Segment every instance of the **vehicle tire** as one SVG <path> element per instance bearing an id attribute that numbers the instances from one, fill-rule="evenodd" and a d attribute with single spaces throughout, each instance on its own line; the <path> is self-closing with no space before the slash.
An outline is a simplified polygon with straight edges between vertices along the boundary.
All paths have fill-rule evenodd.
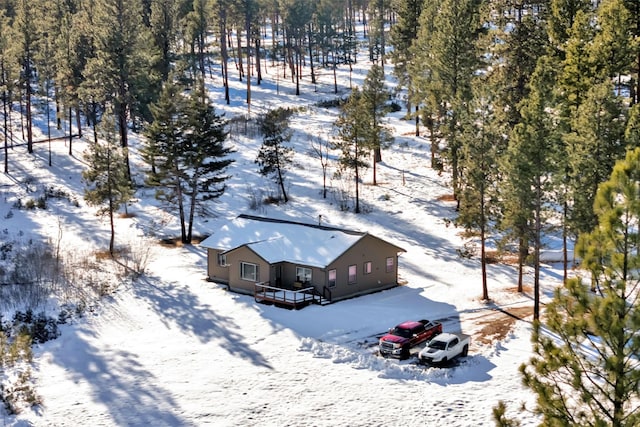
<path id="1" fill-rule="evenodd" d="M 468 345 L 465 345 L 463 348 L 463 350 L 461 354 L 462 357 L 466 357 L 468 354 Z"/>
<path id="2" fill-rule="evenodd" d="M 441 362 L 440 364 L 443 366 L 447 364 L 448 362 L 448 358 L 446 357 L 444 357 Z"/>
<path id="3" fill-rule="evenodd" d="M 403 360 L 408 359 L 410 356 L 410 348 L 407 346 L 403 346 L 402 349 L 400 356 L 400 359 Z"/>

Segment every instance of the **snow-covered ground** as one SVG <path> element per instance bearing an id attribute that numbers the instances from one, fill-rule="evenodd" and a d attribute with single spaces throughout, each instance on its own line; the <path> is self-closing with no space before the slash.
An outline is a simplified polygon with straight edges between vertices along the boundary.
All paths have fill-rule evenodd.
<path id="1" fill-rule="evenodd" d="M 206 252 L 197 245 L 175 248 L 158 245 L 158 238 L 176 236 L 179 227 L 176 218 L 158 209 L 152 190 L 140 190 L 129 209 L 130 217 L 117 219 L 116 244 L 125 242 L 133 236 L 147 236 L 153 250 L 146 276 L 118 288 L 98 310 L 61 328 L 60 338 L 35 347 L 34 370 L 35 386 L 44 404 L 15 416 L 1 415 L 2 425 L 15 426 L 414 426 L 479 426 L 492 424 L 492 409 L 501 399 L 509 404 L 509 413 L 528 427 L 540 421 L 531 411 L 535 397 L 522 386 L 518 366 L 530 357 L 531 292 L 516 293 L 516 267 L 498 264 L 488 266 L 490 303 L 481 302 L 480 260 L 460 256 L 467 242 L 451 222 L 455 217 L 454 204 L 441 197 L 451 194 L 447 175 L 431 170 L 429 140 L 413 136 L 414 126 L 397 112 L 389 116 L 396 140 L 378 166 L 378 186 L 371 185 L 371 169 L 365 173 L 360 195 L 365 212 L 359 215 L 339 210 L 339 198 L 332 192 L 322 199 L 322 167 L 311 146 L 321 138 L 328 138 L 338 111 L 319 108 L 316 101 L 333 98 L 331 76 L 326 72 L 318 85 L 303 84 L 301 96 L 295 96 L 290 80 L 276 80 L 269 70 L 262 85 L 253 87 L 251 117 L 277 105 L 303 107 L 292 119 L 295 164 L 288 174 L 289 204 L 261 206 L 251 211 L 252 202 L 275 191 L 260 175 L 254 162 L 262 138 L 246 138 L 234 129 L 228 142 L 237 150 L 226 194 L 208 207 L 209 216 L 197 220 L 195 234 L 208 235 L 240 213 L 292 219 L 324 224 L 367 231 L 407 250 L 399 259 L 402 287 L 325 306 L 312 306 L 295 311 L 255 303 L 252 297 L 227 292 L 224 287 L 206 281 Z M 61 238 L 63 248 L 103 250 L 108 246 L 108 224 L 83 202 L 81 176 L 84 141 L 74 140 L 74 157 L 68 157 L 66 141 L 53 141 L 53 167 L 48 166 L 47 144 L 37 144 L 33 156 L 23 146 L 10 150 L 10 175 L 0 174 L 0 228 L 38 240 Z M 380 358 L 376 353 L 377 337 L 400 321 L 425 318 L 443 321 L 445 330 L 470 333 L 473 341 L 469 356 L 450 369 L 418 366 L 413 359 L 402 361 Z M 80 207 L 52 200 L 47 210 L 18 210 L 12 207 L 17 198 L 26 197 L 25 179 L 37 186 L 53 185 L 76 197 Z M 216 108 L 228 118 L 247 113 L 243 83 L 237 81 L 230 106 L 224 105 L 218 76 L 208 82 Z M 542 278 L 543 301 L 563 279 L 558 265 L 543 265 Z M 346 95 L 350 83 L 360 85 L 369 66 L 364 61 L 340 77 L 341 95 Z M 132 135 L 132 159 L 138 182 L 143 179 L 136 135 Z M 329 183 L 334 191 L 346 185 L 332 178 L 335 163 L 330 164 Z M 46 127 L 40 122 L 38 139 L 46 136 Z M 520 320 L 503 313 L 516 313 Z"/>

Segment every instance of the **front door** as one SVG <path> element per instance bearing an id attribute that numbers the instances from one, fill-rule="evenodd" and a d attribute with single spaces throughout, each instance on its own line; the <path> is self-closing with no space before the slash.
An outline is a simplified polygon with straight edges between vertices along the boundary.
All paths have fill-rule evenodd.
<path id="1" fill-rule="evenodd" d="M 282 281 L 281 276 L 282 272 L 282 268 L 280 264 L 272 266 L 272 269 L 273 277 L 275 277 L 275 286 L 278 287 L 282 287 Z"/>

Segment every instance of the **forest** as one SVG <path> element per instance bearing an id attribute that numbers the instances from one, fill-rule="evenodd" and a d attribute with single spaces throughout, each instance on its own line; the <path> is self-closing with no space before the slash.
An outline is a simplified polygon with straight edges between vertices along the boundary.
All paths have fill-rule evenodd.
<path id="1" fill-rule="evenodd" d="M 31 153 L 34 149 L 32 130 L 34 103 L 45 103 L 48 126 L 66 127 L 71 155 L 73 137 L 82 136 L 83 127 L 97 128 L 107 112 L 118 131 L 111 135 L 127 160 L 128 132 L 151 129 L 160 118 L 152 113 L 170 84 L 183 91 L 203 80 L 218 63 L 228 103 L 228 79 L 246 80 L 246 105 L 250 112 L 252 91 L 260 89 L 263 69 L 275 67 L 278 76 L 298 83 L 303 79 L 314 82 L 319 72 L 328 73 L 356 62 L 360 40 L 365 40 L 370 62 L 389 67 L 398 83 L 395 95 L 404 99 L 407 118 L 416 122 L 416 134 L 424 133 L 431 140 L 431 167 L 451 171 L 451 191 L 458 204 L 459 224 L 478 233 L 482 241 L 496 229 L 505 237 L 504 244 L 517 247 L 520 270 L 527 263 L 537 264 L 542 235 L 548 227 L 560 228 L 567 244 L 596 226 L 595 199 L 598 186 L 610 176 L 615 162 L 639 144 L 638 111 L 640 56 L 640 3 L 632 0 L 446 0 L 434 1 L 412 0 L 92 0 L 3 0 L 0 4 L 0 81 L 3 172 L 10 171 L 10 149 L 24 146 Z M 344 112 L 354 118 L 365 109 L 375 111 L 366 120 L 378 129 L 374 132 L 361 131 L 361 145 L 375 150 L 374 167 L 389 139 L 379 122 L 383 100 L 378 97 L 370 108 L 354 104 Z M 152 164 L 162 147 L 151 146 L 146 157 Z M 19 127 L 10 121 L 10 111 L 20 111 Z M 565 272 L 572 256 L 565 251 Z M 356 25 L 365 28 L 361 38 L 356 33 Z"/>

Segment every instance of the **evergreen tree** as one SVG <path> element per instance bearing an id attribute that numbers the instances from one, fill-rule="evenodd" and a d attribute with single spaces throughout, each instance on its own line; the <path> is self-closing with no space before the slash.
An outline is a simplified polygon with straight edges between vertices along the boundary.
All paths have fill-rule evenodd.
<path id="1" fill-rule="evenodd" d="M 109 110 L 105 115 L 99 129 L 98 141 L 90 145 L 85 157 L 89 168 L 82 173 L 83 179 L 88 185 L 85 189 L 85 200 L 90 205 L 99 207 L 98 214 L 102 216 L 108 216 L 110 224 L 110 238 L 109 249 L 110 255 L 114 254 L 115 227 L 114 220 L 114 213 L 118 211 L 121 206 L 129 201 L 133 194 L 127 174 L 124 149 L 118 146 L 115 127 L 115 121 L 112 114 Z"/>
<path id="2" fill-rule="evenodd" d="M 495 94 L 482 78 L 478 77 L 474 90 L 475 94 L 468 115 L 462 117 L 463 128 L 461 158 L 462 183 L 458 223 L 467 229 L 479 232 L 482 282 L 482 300 L 489 300 L 487 280 L 487 262 L 485 253 L 486 243 L 492 221 L 495 216 L 493 206 L 496 206 L 498 173 L 496 166 L 499 153 L 499 147 L 503 146 L 503 137 L 494 114 L 494 102 Z"/>
<path id="3" fill-rule="evenodd" d="M 37 16 L 37 3 L 27 0 L 16 0 L 16 15 L 13 22 L 17 41 L 20 45 L 19 61 L 22 68 L 20 75 L 20 85 L 24 90 L 27 149 L 29 153 L 33 153 L 33 137 L 32 102 L 33 90 L 32 85 L 35 75 L 34 71 L 37 37 L 39 33 L 36 28 Z"/>
<path id="4" fill-rule="evenodd" d="M 152 172 L 148 179 L 148 185 L 160 185 L 161 181 L 165 179 L 165 170 L 161 175 L 156 168 L 157 158 L 166 164 L 171 162 L 166 158 L 171 156 L 172 150 L 180 144 L 184 137 L 185 117 L 186 111 L 185 100 L 182 93 L 184 88 L 174 82 L 172 77 L 165 82 L 158 100 L 149 107 L 154 120 L 145 128 L 146 140 L 141 152 L 143 159 L 152 167 Z"/>
<path id="5" fill-rule="evenodd" d="M 305 54 L 304 43 L 307 34 L 306 30 L 306 26 L 311 22 L 314 10 L 314 4 L 307 0 L 281 0 L 281 10 L 286 40 L 285 49 L 287 58 L 296 87 L 295 94 L 300 96 L 300 81 L 302 74 L 302 68 Z"/>
<path id="6" fill-rule="evenodd" d="M 410 97 L 409 102 L 413 103 L 420 111 L 420 115 L 424 124 L 428 128 L 431 145 L 431 168 L 441 170 L 443 161 L 438 157 L 439 152 L 438 148 L 442 137 L 441 129 L 446 115 L 446 106 L 443 101 L 444 97 L 443 93 L 442 82 L 435 78 L 435 59 L 430 52 L 433 50 L 437 33 L 435 23 L 435 18 L 439 11 L 438 4 L 434 2 L 424 2 L 422 11 L 419 20 L 419 26 L 417 38 L 413 43 L 410 49 L 410 55 L 415 59 L 407 64 L 408 73 L 413 85 L 413 90 L 408 93 Z"/>
<path id="7" fill-rule="evenodd" d="M 615 162 L 623 157 L 625 152 L 624 133 L 625 126 L 622 100 L 614 94 L 613 85 L 609 82 L 590 87 L 584 101 L 578 108 L 571 125 L 573 132 L 564 135 L 567 156 L 569 192 L 571 207 L 568 218 L 568 226 L 575 236 L 591 231 L 596 224 L 596 218 L 592 209 L 598 186 L 610 176 Z"/>
<path id="8" fill-rule="evenodd" d="M 632 61 L 631 73 L 632 78 L 629 83 L 631 99 L 633 104 L 638 103 L 640 96 L 640 44 L 635 43 L 631 46 L 633 58 Z M 640 36 L 640 3 L 636 0 L 623 0 L 628 12 L 628 18 L 629 16 L 627 27 L 634 40 L 638 40 Z"/>
<path id="9" fill-rule="evenodd" d="M 529 93 L 528 83 L 535 69 L 538 59 L 544 55 L 548 48 L 548 37 L 545 27 L 545 21 L 546 13 L 540 3 L 547 0 L 541 0 L 515 3 L 510 0 L 493 1 L 495 9 L 488 9 L 492 14 L 484 19 L 496 21 L 488 33 L 489 41 L 486 45 L 486 50 L 489 54 L 489 66 L 487 70 L 489 77 L 487 83 L 494 87 L 495 97 L 494 112 L 497 118 L 509 130 L 521 121 L 517 106 Z"/>
<path id="10" fill-rule="evenodd" d="M 385 79 L 383 66 L 377 64 L 373 64 L 365 78 L 361 93 L 363 108 L 363 117 L 366 117 L 368 126 L 367 128 L 366 145 L 374 151 L 373 162 L 373 184 L 377 186 L 376 163 L 382 161 L 381 149 L 388 147 L 394 140 L 389 129 L 385 127 L 382 121 L 384 117 L 388 112 L 386 103 L 390 96 L 389 92 L 385 86 Z"/>
<path id="11" fill-rule="evenodd" d="M 640 147 L 640 104 L 634 104 L 629 110 L 627 116 L 627 121 L 625 129 L 625 145 L 628 149 L 632 149 Z"/>
<path id="12" fill-rule="evenodd" d="M 549 6 L 550 12 L 548 18 L 548 32 L 552 47 L 555 49 L 557 54 L 563 59 L 563 55 L 565 44 L 569 38 L 571 30 L 575 23 L 576 17 L 579 12 L 590 12 L 592 9 L 591 0 L 549 0 Z"/>
<path id="13" fill-rule="evenodd" d="M 592 23 L 593 15 L 589 12 L 578 11 L 575 17 L 573 26 L 569 32 L 569 37 L 565 44 L 564 58 L 559 65 L 560 71 L 558 78 L 559 91 L 562 95 L 560 102 L 562 116 L 570 118 L 581 104 L 589 88 L 599 80 L 590 51 L 592 41 L 595 35 Z"/>
<path id="14" fill-rule="evenodd" d="M 542 415 L 544 425 L 589 426 L 637 426 L 640 422 L 640 408 L 637 404 L 640 393 L 640 364 L 637 357 L 640 352 L 640 312 L 638 303 L 640 280 L 637 269 L 640 265 L 638 230 L 640 222 L 640 203 L 638 189 L 640 182 L 640 149 L 628 153 L 626 159 L 617 163 L 609 180 L 600 186 L 595 205 L 599 225 L 591 233 L 581 235 L 576 249 L 598 287 L 597 294 L 589 291 L 580 278 L 573 278 L 562 288 L 556 289 L 552 302 L 547 305 L 545 327 L 535 321 L 533 338 L 535 355 L 529 362 L 521 367 L 524 383 L 538 395 L 536 411 Z"/>
<path id="15" fill-rule="evenodd" d="M 183 244 L 191 244 L 193 236 L 192 231 L 196 210 L 206 201 L 220 197 L 225 191 L 224 182 L 229 178 L 223 173 L 232 160 L 227 157 L 231 150 L 223 146 L 227 136 L 225 129 L 226 122 L 216 114 L 206 95 L 203 81 L 199 81 L 188 97 L 184 95 L 182 88 L 169 79 L 164 86 L 158 101 L 150 106 L 155 121 L 145 130 L 146 142 L 143 154 L 146 161 L 155 166 L 146 181 L 150 185 L 156 187 L 156 198 L 170 206 L 177 208 L 181 229 L 181 239 Z"/>
<path id="16" fill-rule="evenodd" d="M 543 58 L 539 63 L 531 80 L 531 92 L 522 104 L 520 111 L 523 120 L 513 130 L 506 153 L 502 160 L 502 172 L 504 179 L 502 193 L 504 216 L 502 225 L 519 244 L 519 267 L 518 290 L 522 292 L 522 272 L 528 253 L 529 244 L 533 243 L 534 287 L 534 318 L 539 319 L 540 301 L 540 271 L 539 256 L 542 244 L 542 227 L 546 222 L 543 216 L 553 190 L 551 178 L 556 171 L 555 159 L 560 145 L 556 127 L 556 119 L 549 108 L 554 105 L 553 88 L 556 78 L 551 60 Z"/>
<path id="17" fill-rule="evenodd" d="M 419 92 L 433 92 L 439 96 L 435 103 L 441 108 L 446 109 L 446 113 L 441 117 L 440 130 L 446 143 L 446 151 L 452 172 L 452 183 L 454 196 L 458 197 L 460 167 L 459 163 L 460 137 L 459 121 L 471 97 L 471 81 L 474 75 L 481 66 L 477 49 L 477 42 L 483 31 L 480 20 L 480 0 L 444 0 L 437 6 L 426 6 L 423 12 L 433 19 L 433 24 L 425 26 L 425 31 L 418 33 L 427 40 L 417 42 L 416 46 L 426 43 L 428 51 L 420 52 L 416 62 L 420 65 L 414 70 L 417 80 L 427 84 Z"/>
<path id="18" fill-rule="evenodd" d="M 68 123 L 68 141 L 69 155 L 73 155 L 73 124 L 72 117 L 74 109 L 76 114 L 76 122 L 77 136 L 82 136 L 80 89 L 84 76 L 82 72 L 90 55 L 90 35 L 85 33 L 82 24 L 81 12 L 77 9 L 76 4 L 65 3 L 60 5 L 59 16 L 59 35 L 53 39 L 54 52 L 52 61 L 55 65 L 55 85 L 61 109 L 58 114 L 58 120 L 66 116 Z"/>
<path id="19" fill-rule="evenodd" d="M 217 115 L 208 97 L 203 80 L 199 80 L 191 93 L 187 107 L 187 131 L 185 138 L 184 163 L 187 167 L 186 172 L 186 192 L 190 202 L 187 220 L 187 231 L 185 236 L 183 227 L 183 243 L 191 243 L 193 224 L 196 211 L 204 203 L 218 198 L 223 195 L 226 188 L 225 182 L 230 178 L 225 173 L 226 169 L 234 161 L 228 157 L 233 151 L 225 145 L 228 134 L 226 130 L 226 121 L 221 116 Z"/>
<path id="20" fill-rule="evenodd" d="M 385 61 L 386 39 L 385 29 L 386 17 L 388 13 L 389 5 L 389 0 L 371 0 L 368 5 L 368 14 L 370 18 L 369 45 L 369 60 L 381 64 L 379 65 L 384 65 Z"/>
<path id="21" fill-rule="evenodd" d="M 186 41 L 190 49 L 190 56 L 194 59 L 191 63 L 192 70 L 199 73 L 199 78 L 203 79 L 206 77 L 205 60 L 207 33 L 210 10 L 208 0 L 194 0 L 192 9 L 185 18 L 186 34 Z"/>
<path id="22" fill-rule="evenodd" d="M 393 72 L 400 86 L 406 88 L 410 93 L 407 99 L 407 114 L 411 114 L 411 106 L 413 85 L 409 71 L 409 64 L 412 60 L 411 47 L 418 34 L 420 15 L 422 11 L 423 4 L 423 0 L 394 0 L 391 5 L 394 12 L 397 16 L 397 20 L 394 25 L 390 27 L 390 42 L 393 47 L 390 54 L 393 64 Z"/>
<path id="23" fill-rule="evenodd" d="M 338 173 L 340 175 L 346 172 L 352 172 L 354 176 L 355 186 L 355 213 L 360 213 L 359 187 L 361 179 L 361 170 L 367 167 L 366 157 L 368 157 L 369 151 L 367 148 L 367 120 L 363 117 L 363 96 L 359 89 L 355 88 L 351 93 L 347 101 L 342 107 L 340 114 L 334 125 L 337 130 L 337 138 L 333 141 L 332 148 L 340 151 Z"/>
<path id="24" fill-rule="evenodd" d="M 182 4 L 185 1 L 175 0 L 150 0 L 150 28 L 157 51 L 160 52 L 160 58 L 157 62 L 157 70 L 163 82 L 168 79 L 171 68 L 172 61 L 174 61 L 176 54 L 178 25 L 184 14 L 186 7 Z"/>
<path id="25" fill-rule="evenodd" d="M 93 19 L 97 24 L 93 36 L 95 54 L 87 62 L 84 73 L 88 78 L 83 84 L 86 101 L 96 100 L 101 103 L 107 102 L 113 106 L 119 132 L 119 136 L 122 147 L 128 147 L 128 124 L 132 114 L 146 116 L 147 103 L 154 98 L 149 92 L 153 86 L 152 82 L 157 79 L 154 73 L 156 56 L 154 48 L 150 42 L 152 38 L 148 30 L 143 24 L 142 4 L 140 0 L 98 0 L 93 11 Z M 127 158 L 127 169 L 129 163 Z"/>
<path id="26" fill-rule="evenodd" d="M 10 19 L 5 15 L 4 11 L 0 10 L 0 98 L 2 101 L 2 113 L 3 119 L 0 125 L 2 130 L 0 130 L 3 143 L 4 161 L 3 171 L 8 174 L 9 168 L 9 164 L 8 160 L 9 152 L 9 143 L 12 134 L 9 113 L 11 109 L 11 104 L 12 94 L 14 90 L 14 83 L 17 79 L 19 72 L 15 55 L 15 46 L 11 44 L 13 30 L 10 25 Z"/>
<path id="27" fill-rule="evenodd" d="M 623 84 L 622 80 L 623 76 L 631 74 L 632 64 L 634 57 L 634 46 L 633 37 L 629 29 L 630 13 L 625 7 L 623 0 L 607 0 L 600 3 L 596 13 L 599 30 L 594 37 L 591 49 L 591 54 L 597 70 L 601 76 L 617 81 L 617 95 L 621 94 Z"/>
<path id="28" fill-rule="evenodd" d="M 277 108 L 269 111 L 259 120 L 259 124 L 263 137 L 263 142 L 257 157 L 256 162 L 259 166 L 260 175 L 272 177 L 285 203 L 289 201 L 285 187 L 285 176 L 287 171 L 287 167 L 292 163 L 293 149 L 285 145 L 290 140 L 292 135 L 289 126 L 289 119 L 292 114 L 291 109 L 281 108 Z"/>

